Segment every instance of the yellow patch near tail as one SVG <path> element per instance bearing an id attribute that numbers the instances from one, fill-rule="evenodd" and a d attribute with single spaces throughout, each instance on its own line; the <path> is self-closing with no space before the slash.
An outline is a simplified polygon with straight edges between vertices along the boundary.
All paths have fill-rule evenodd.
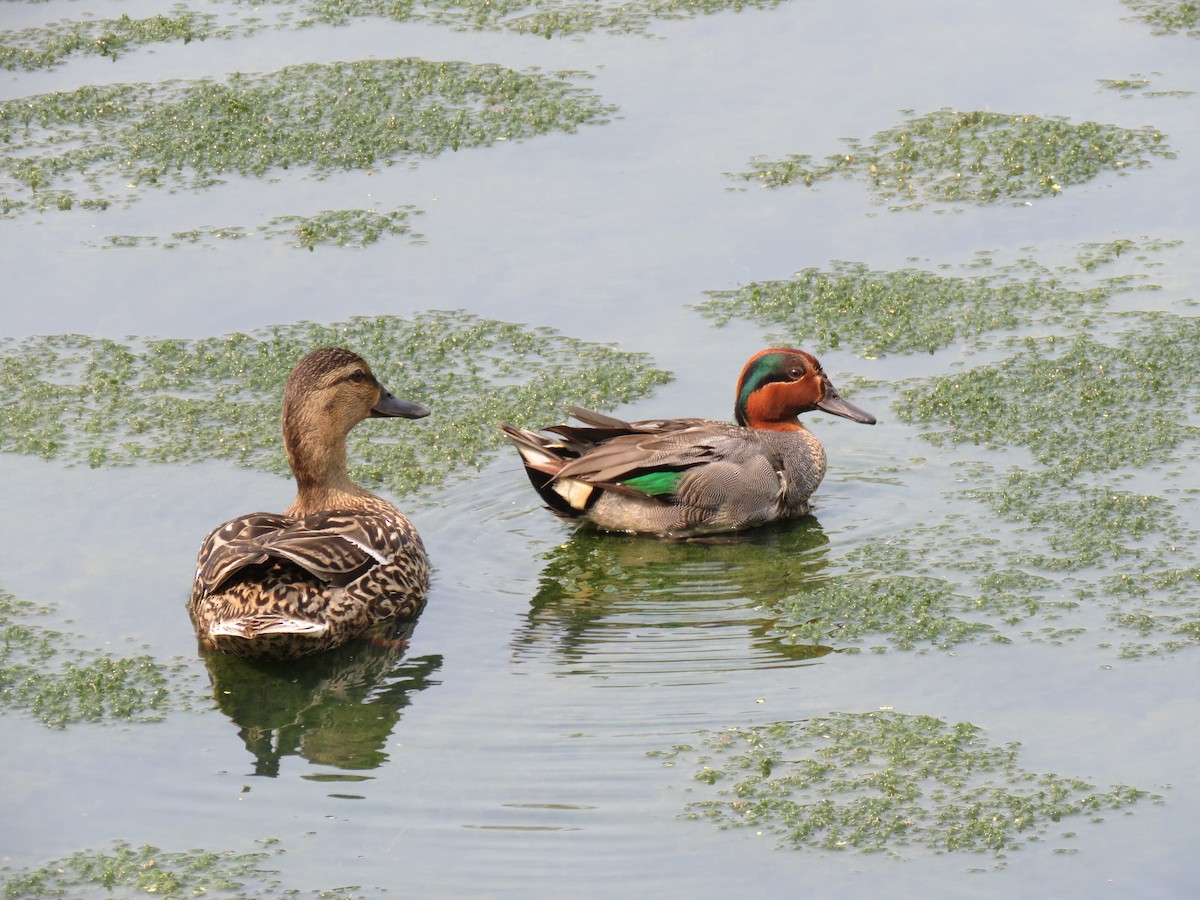
<path id="1" fill-rule="evenodd" d="M 553 483 L 553 490 L 567 502 L 574 509 L 584 511 L 595 487 L 585 482 L 574 479 L 567 479 Z"/>

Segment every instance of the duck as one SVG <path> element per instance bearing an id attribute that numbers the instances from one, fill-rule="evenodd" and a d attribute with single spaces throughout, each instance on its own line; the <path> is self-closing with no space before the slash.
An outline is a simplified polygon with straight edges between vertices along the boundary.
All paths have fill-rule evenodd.
<path id="1" fill-rule="evenodd" d="M 562 424 L 544 429 L 547 434 L 498 423 L 521 457 L 529 481 L 550 510 L 561 517 L 588 523 L 603 531 L 681 538 L 740 531 L 809 514 L 809 499 L 826 475 L 827 457 L 819 439 L 797 420 L 800 414 L 817 410 L 864 424 L 876 424 L 876 417 L 841 397 L 815 357 L 806 351 L 774 346 L 754 354 L 744 366 L 737 383 L 733 424 L 696 417 L 628 422 L 576 406 L 567 409 L 583 426 Z"/>
<path id="2" fill-rule="evenodd" d="M 346 467 L 346 436 L 363 419 L 386 417 L 417 419 L 431 414 L 426 406 L 396 397 L 383 387 L 361 356 L 344 348 L 326 347 L 305 355 L 289 374 L 284 391 L 281 414 L 283 441 L 298 492 L 293 503 L 282 514 L 259 512 L 239 516 L 211 530 L 200 548 L 188 607 L 201 648 L 248 658 L 292 659 L 331 649 L 367 632 L 377 623 L 417 616 L 426 603 L 430 570 L 427 552 L 415 527 L 395 505 L 352 482 Z"/>

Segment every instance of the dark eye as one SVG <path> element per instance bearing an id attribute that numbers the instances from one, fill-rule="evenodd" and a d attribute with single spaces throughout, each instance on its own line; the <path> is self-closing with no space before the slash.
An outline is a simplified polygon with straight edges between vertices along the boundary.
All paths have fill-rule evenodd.
<path id="1" fill-rule="evenodd" d="M 349 380 L 358 383 L 363 382 L 367 377 L 365 372 L 361 369 L 355 369 L 349 376 Z"/>
<path id="2" fill-rule="evenodd" d="M 805 369 L 798 367 L 793 367 L 788 372 L 788 376 L 794 380 L 798 380 L 804 377 L 807 373 Z"/>

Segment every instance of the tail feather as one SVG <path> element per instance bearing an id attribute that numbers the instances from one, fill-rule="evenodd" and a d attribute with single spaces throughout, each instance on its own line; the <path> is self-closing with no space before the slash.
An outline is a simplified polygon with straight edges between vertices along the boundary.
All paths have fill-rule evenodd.
<path id="1" fill-rule="evenodd" d="M 523 461 L 530 483 L 552 512 L 564 517 L 575 518 L 582 515 L 598 495 L 599 490 L 585 482 L 574 479 L 558 480 L 557 475 L 565 464 L 578 455 L 560 442 L 535 432 L 517 428 L 501 422 L 500 427 L 514 444 Z"/>
<path id="2" fill-rule="evenodd" d="M 201 640 L 204 645 L 215 650 L 244 658 L 261 659 L 286 659 L 297 658 L 320 652 L 338 644 L 341 640 L 331 633 L 329 626 L 307 620 L 276 616 L 257 615 L 224 620 L 214 623 Z"/>
<path id="3" fill-rule="evenodd" d="M 500 427 L 514 444 L 526 466 L 551 476 L 555 475 L 565 462 L 564 449 L 561 444 L 535 432 L 517 428 L 501 422 Z"/>
<path id="4" fill-rule="evenodd" d="M 213 624 L 209 630 L 213 637 L 232 637 L 250 640 L 262 635 L 294 635 L 298 637 L 324 635 L 329 629 L 328 624 L 279 615 L 259 615 L 224 620 Z"/>
<path id="5" fill-rule="evenodd" d="M 615 429 L 628 432 L 636 429 L 629 422 L 571 404 L 568 408 L 573 417 L 587 425 L 600 428 Z"/>

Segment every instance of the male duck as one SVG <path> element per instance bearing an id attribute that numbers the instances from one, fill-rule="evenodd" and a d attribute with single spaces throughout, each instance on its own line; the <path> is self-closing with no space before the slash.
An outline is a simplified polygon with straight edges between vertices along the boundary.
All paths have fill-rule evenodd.
<path id="1" fill-rule="evenodd" d="M 430 410 L 390 395 L 359 356 L 345 349 L 325 348 L 306 355 L 294 368 L 285 387 L 282 412 L 283 440 L 297 484 L 296 500 L 283 514 L 253 513 L 229 521 L 211 532 L 201 546 L 189 608 L 201 645 L 245 657 L 293 658 L 328 649 L 360 634 L 381 620 L 417 615 L 425 603 L 429 574 L 426 551 L 416 530 L 399 509 L 351 481 L 346 468 L 346 436 L 357 423 L 370 417 L 424 418 Z"/>
<path id="2" fill-rule="evenodd" d="M 736 425 L 701 419 L 650 420 L 630 423 L 572 406 L 572 414 L 590 428 L 562 425 L 546 429 L 559 437 L 555 438 L 500 423 L 522 457 L 529 479 L 553 513 L 587 521 L 604 530 L 678 537 L 739 530 L 809 513 L 808 499 L 826 473 L 826 455 L 818 439 L 796 419 L 801 412 L 819 410 L 866 424 L 875 424 L 875 417 L 841 398 L 813 355 L 786 347 L 761 350 L 745 364 L 738 383 L 735 407 Z"/>

